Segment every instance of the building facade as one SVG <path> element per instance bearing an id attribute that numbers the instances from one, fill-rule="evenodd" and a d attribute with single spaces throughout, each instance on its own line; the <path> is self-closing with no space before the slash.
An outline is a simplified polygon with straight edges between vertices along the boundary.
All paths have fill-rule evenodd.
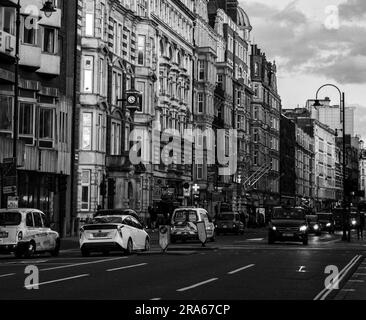
<path id="1" fill-rule="evenodd" d="M 281 100 L 277 90 L 277 71 L 276 64 L 268 61 L 265 54 L 255 45 L 253 45 L 251 56 L 251 71 L 252 86 L 254 93 L 252 104 L 252 120 L 251 124 L 252 146 L 252 162 L 251 171 L 253 177 L 250 189 L 253 204 L 257 207 L 263 207 L 268 209 L 280 203 L 279 185 L 280 183 L 280 155 L 279 151 L 280 143 L 280 128 Z"/>
<path id="2" fill-rule="evenodd" d="M 76 3 L 69 4 L 61 0 L 55 2 L 55 11 L 48 17 L 41 10 L 43 2 L 38 0 L 26 1 L 20 0 L 19 57 L 18 126 L 17 157 L 17 195 L 19 199 L 19 207 L 29 207 L 42 209 L 48 216 L 55 228 L 65 234 L 70 232 L 70 195 L 71 177 L 72 158 L 71 143 L 72 113 L 75 93 L 74 88 L 75 27 L 76 17 Z M 12 158 L 14 97 L 16 32 L 16 0 L 9 0 L 0 2 L 0 139 L 1 143 L 0 162 L 4 163 L 6 159 Z M 6 178 L 4 169 L 1 187 L 1 207 L 6 207 L 6 197 L 14 195 L 5 188 Z"/>

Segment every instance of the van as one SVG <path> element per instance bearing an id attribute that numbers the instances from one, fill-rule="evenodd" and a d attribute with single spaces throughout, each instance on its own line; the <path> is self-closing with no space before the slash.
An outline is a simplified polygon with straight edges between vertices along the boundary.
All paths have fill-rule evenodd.
<path id="1" fill-rule="evenodd" d="M 197 223 L 203 221 L 204 221 L 206 230 L 207 239 L 211 241 L 215 241 L 215 227 L 208 213 L 205 209 L 201 208 L 182 207 L 174 210 L 171 219 L 171 233 L 170 238 L 172 243 L 175 243 L 178 239 L 184 242 L 188 240 L 199 240 L 198 236 Z"/>

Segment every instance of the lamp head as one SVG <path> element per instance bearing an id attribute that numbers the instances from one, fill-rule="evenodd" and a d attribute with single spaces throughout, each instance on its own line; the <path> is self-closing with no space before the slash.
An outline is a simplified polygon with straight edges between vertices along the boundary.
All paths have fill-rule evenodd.
<path id="1" fill-rule="evenodd" d="M 48 18 L 54 13 L 52 12 L 56 12 L 56 10 L 53 4 L 53 1 L 49 0 L 46 0 L 43 6 L 40 10 L 40 11 L 44 12 L 45 16 Z"/>

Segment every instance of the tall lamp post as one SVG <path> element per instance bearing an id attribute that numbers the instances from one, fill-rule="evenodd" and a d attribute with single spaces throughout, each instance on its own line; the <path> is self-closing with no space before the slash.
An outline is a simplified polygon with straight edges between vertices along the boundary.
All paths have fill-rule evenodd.
<path id="1" fill-rule="evenodd" d="M 316 97 L 315 101 L 313 105 L 314 107 L 318 107 L 322 106 L 318 98 L 318 95 L 321 89 L 325 87 L 331 87 L 335 88 L 339 92 L 340 98 L 340 113 L 341 118 L 343 135 L 342 144 L 342 150 L 343 154 L 342 158 L 343 184 L 343 231 L 342 240 L 345 241 L 347 240 L 347 236 L 346 231 L 347 231 L 346 218 L 346 213 L 345 209 L 346 205 L 346 144 L 345 139 L 346 135 L 345 130 L 345 93 L 341 91 L 338 87 L 333 84 L 325 84 L 318 89 L 316 93 Z"/>
<path id="2" fill-rule="evenodd" d="M 20 23 L 21 25 L 20 8 L 21 10 L 20 0 L 18 0 L 16 5 L 12 3 L 10 6 L 14 7 L 15 5 L 16 11 L 16 37 L 15 54 L 14 86 L 14 100 L 13 123 L 13 161 L 16 171 L 17 163 L 17 151 L 18 129 L 18 125 L 19 103 L 19 64 L 20 56 L 19 58 L 20 36 Z M 39 10 L 43 12 L 48 19 L 52 14 L 52 13 L 56 11 L 53 5 L 53 1 L 49 0 L 46 0 L 43 5 L 43 7 Z M 18 193 L 17 187 L 15 190 L 15 197 Z M 17 177 L 16 179 L 16 187 L 17 185 Z"/>

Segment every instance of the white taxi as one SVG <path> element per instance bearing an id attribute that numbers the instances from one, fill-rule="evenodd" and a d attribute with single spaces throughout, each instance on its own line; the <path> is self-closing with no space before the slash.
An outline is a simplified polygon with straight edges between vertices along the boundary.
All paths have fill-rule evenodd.
<path id="1" fill-rule="evenodd" d="M 60 246 L 60 238 L 58 233 L 50 229 L 45 215 L 41 210 L 25 208 L 23 209 L 0 209 L 0 253 L 14 253 L 16 257 L 32 257 L 37 252 L 49 252 L 52 256 L 56 256 L 59 254 Z"/>
<path id="2" fill-rule="evenodd" d="M 82 256 L 89 256 L 90 252 L 95 251 L 107 254 L 111 251 L 122 251 L 129 255 L 136 250 L 141 250 L 146 251 L 150 250 L 150 237 L 140 222 L 134 217 L 130 215 L 103 215 L 94 218 L 91 224 L 84 225 L 80 229 L 80 247 Z"/>
<path id="3" fill-rule="evenodd" d="M 206 210 L 202 208 L 188 207 L 182 207 L 174 210 L 171 220 L 171 230 L 170 239 L 173 244 L 178 240 L 182 240 L 183 242 L 187 240 L 198 240 L 198 234 L 197 223 L 203 221 L 205 225 L 207 239 L 211 241 L 215 241 L 215 226 Z"/>

